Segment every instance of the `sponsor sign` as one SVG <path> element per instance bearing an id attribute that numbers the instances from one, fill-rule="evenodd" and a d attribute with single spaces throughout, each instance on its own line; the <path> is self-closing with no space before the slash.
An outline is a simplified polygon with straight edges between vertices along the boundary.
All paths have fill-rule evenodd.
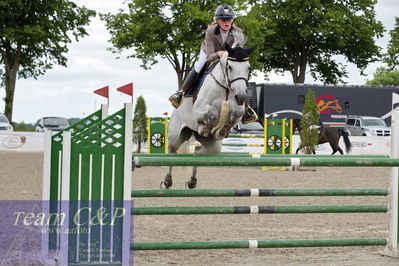
<path id="1" fill-rule="evenodd" d="M 320 96 L 316 99 L 317 107 L 320 113 L 329 113 L 333 112 L 340 113 L 342 112 L 342 108 L 336 98 L 330 95 L 324 95 Z"/>
<path id="2" fill-rule="evenodd" d="M 20 147 L 26 143 L 26 136 L 9 136 L 4 139 L 2 144 L 5 148 L 14 149 Z"/>
<path id="3" fill-rule="evenodd" d="M 0 132 L 0 151 L 12 151 L 35 152 L 44 152 L 44 132 Z"/>

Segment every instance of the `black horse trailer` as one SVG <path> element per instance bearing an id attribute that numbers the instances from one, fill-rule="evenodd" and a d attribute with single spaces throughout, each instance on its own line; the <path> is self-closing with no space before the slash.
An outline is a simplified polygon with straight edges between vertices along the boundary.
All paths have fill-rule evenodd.
<path id="1" fill-rule="evenodd" d="M 316 96 L 316 101 L 320 114 L 320 118 L 323 124 L 340 127 L 343 126 L 348 115 L 371 116 L 380 117 L 384 119 L 389 126 L 391 123 L 391 110 L 399 105 L 399 87 L 395 86 L 356 86 L 336 85 L 280 84 L 257 84 L 250 81 L 248 88 L 249 103 L 258 114 L 261 121 L 266 116 L 269 118 L 301 118 L 306 94 L 308 88 L 312 88 Z"/>

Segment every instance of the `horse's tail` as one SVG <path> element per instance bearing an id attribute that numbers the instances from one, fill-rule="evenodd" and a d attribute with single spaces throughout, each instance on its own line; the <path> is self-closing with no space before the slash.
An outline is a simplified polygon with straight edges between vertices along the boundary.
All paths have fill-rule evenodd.
<path id="1" fill-rule="evenodd" d="M 348 134 L 345 130 L 341 129 L 339 129 L 340 135 L 342 135 L 342 136 L 344 140 L 346 151 L 346 153 L 349 153 L 351 149 L 352 146 L 348 136 Z"/>
<path id="2" fill-rule="evenodd" d="M 299 135 L 301 131 L 300 121 L 301 123 L 300 119 L 296 118 L 294 118 L 293 121 L 293 127 L 292 131 L 295 132 L 295 130 L 298 130 Z"/>

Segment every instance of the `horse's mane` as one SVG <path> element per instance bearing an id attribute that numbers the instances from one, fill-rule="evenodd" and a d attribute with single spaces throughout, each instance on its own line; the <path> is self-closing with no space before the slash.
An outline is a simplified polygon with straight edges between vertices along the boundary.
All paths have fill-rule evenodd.
<path id="1" fill-rule="evenodd" d="M 234 40 L 235 40 L 232 46 L 232 48 L 237 47 L 243 47 L 245 44 L 247 40 L 247 37 L 240 31 L 235 30 L 235 31 L 232 32 L 233 37 L 234 35 Z"/>

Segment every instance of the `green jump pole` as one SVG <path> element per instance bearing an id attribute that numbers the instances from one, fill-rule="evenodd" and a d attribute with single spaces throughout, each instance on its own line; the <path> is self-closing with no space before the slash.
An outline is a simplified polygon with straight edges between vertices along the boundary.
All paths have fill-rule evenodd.
<path id="1" fill-rule="evenodd" d="M 335 155 L 327 154 L 318 155 L 306 154 L 256 154 L 236 152 L 221 152 L 223 153 L 211 154 L 164 154 L 160 153 L 158 154 L 136 153 L 132 153 L 133 157 L 189 157 L 187 158 L 194 157 L 207 157 L 211 158 L 224 157 L 255 157 L 259 156 L 263 158 L 276 158 L 274 157 L 281 158 L 304 158 L 308 157 L 315 158 L 332 158 L 330 157 L 337 158 L 338 156 L 341 158 L 389 158 L 388 155 Z"/>
<path id="2" fill-rule="evenodd" d="M 350 238 L 346 239 L 316 239 L 282 240 L 249 240 L 227 241 L 214 241 L 192 242 L 139 242 L 131 243 L 130 250 L 161 250 L 184 249 L 224 249 L 247 248 L 278 248 L 301 247 L 321 247 L 344 246 L 385 246 L 388 242 L 386 238 Z"/>
<path id="3" fill-rule="evenodd" d="M 263 214 L 286 213 L 348 213 L 371 212 L 382 212 L 384 213 L 388 211 L 388 205 L 333 205 L 331 206 L 226 206 L 206 206 L 184 207 L 136 207 L 131 209 L 131 215 L 192 215 L 215 214 Z"/>
<path id="4" fill-rule="evenodd" d="M 346 166 L 359 166 L 363 167 L 368 166 L 374 166 L 395 167 L 399 166 L 399 158 L 341 158 L 337 156 L 336 158 L 313 158 L 309 157 L 303 158 L 288 158 L 282 157 L 264 158 L 260 156 L 259 158 L 247 157 L 222 157 L 215 159 L 216 158 L 198 157 L 195 158 L 191 157 L 177 157 L 173 156 L 165 157 L 140 157 L 138 156 L 134 158 L 135 165 L 140 166 L 220 166 L 297 166 Z"/>
<path id="5" fill-rule="evenodd" d="M 160 190 L 161 189 L 153 190 L 132 190 L 131 196 L 136 198 L 141 197 L 249 197 L 280 196 L 387 196 L 389 193 L 388 189 L 384 188 L 350 188 L 348 189 L 200 189 L 196 190 L 186 189 Z"/>
<path id="6" fill-rule="evenodd" d="M 228 138 L 264 138 L 264 135 L 258 134 L 229 134 Z"/>
<path id="7" fill-rule="evenodd" d="M 263 144 L 254 144 L 238 143 L 223 143 L 222 146 L 226 146 L 241 147 L 262 147 L 265 145 Z"/>

